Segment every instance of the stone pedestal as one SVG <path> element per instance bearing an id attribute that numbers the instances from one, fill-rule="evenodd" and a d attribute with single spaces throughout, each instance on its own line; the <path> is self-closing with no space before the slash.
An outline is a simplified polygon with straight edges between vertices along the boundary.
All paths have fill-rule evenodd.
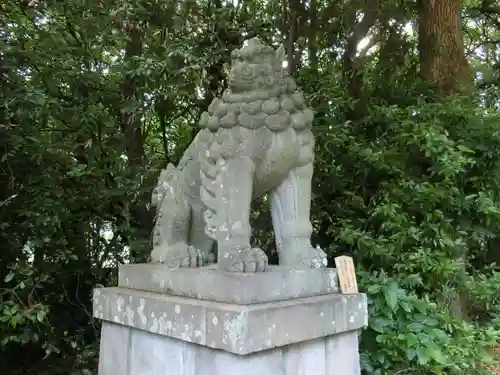
<path id="1" fill-rule="evenodd" d="M 94 290 L 94 316 L 103 320 L 99 366 L 99 375 L 225 375 L 229 374 L 276 375 L 360 375 L 357 330 L 367 324 L 367 307 L 365 294 L 342 295 L 337 292 L 336 271 L 331 269 L 305 270 L 288 270 L 281 267 L 271 268 L 269 272 L 256 274 L 221 273 L 212 268 L 170 270 L 159 264 L 123 265 L 119 272 L 119 286 L 115 288 L 103 288 Z"/>

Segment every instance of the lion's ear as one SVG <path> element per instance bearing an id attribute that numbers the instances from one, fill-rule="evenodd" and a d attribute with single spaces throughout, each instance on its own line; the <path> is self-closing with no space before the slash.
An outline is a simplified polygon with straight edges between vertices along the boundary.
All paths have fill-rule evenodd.
<path id="1" fill-rule="evenodd" d="M 284 47 L 283 44 L 276 50 L 276 60 L 281 63 L 284 61 L 285 61 L 286 56 L 286 52 Z"/>

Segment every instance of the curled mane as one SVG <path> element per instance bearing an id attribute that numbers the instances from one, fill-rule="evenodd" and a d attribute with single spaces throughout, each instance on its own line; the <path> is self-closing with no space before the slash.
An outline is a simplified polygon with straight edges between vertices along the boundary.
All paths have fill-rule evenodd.
<path id="1" fill-rule="evenodd" d="M 313 112 L 306 106 L 303 95 L 298 89 L 293 78 L 287 74 L 282 64 L 284 57 L 284 49 L 282 45 L 276 52 L 270 47 L 262 45 L 259 39 L 254 38 L 242 49 L 233 52 L 233 63 L 230 75 L 229 88 L 225 90 L 221 99 L 215 98 L 210 105 L 207 111 L 200 116 L 199 126 L 214 132 L 221 128 L 232 128 L 237 126 L 248 129 L 255 129 L 266 127 L 272 131 L 282 131 L 290 127 L 300 130 L 311 127 L 313 119 Z"/>

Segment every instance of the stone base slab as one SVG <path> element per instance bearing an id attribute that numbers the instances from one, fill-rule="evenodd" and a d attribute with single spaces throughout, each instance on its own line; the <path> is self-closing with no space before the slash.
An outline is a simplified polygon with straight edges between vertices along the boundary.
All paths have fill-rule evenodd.
<path id="1" fill-rule="evenodd" d="M 182 268 L 170 269 L 162 264 L 145 263 L 147 264 L 125 264 L 119 266 L 119 287 L 191 298 L 245 305 L 294 299 L 329 294 L 338 292 L 337 271 L 331 268 L 323 269 L 308 269 L 300 270 L 277 266 L 270 266 L 268 272 L 250 273 L 241 273 L 223 272 L 216 269 L 216 265 L 198 268 Z"/>
<path id="2" fill-rule="evenodd" d="M 243 375 L 360 375 L 357 332 L 353 331 L 287 346 L 245 356 L 241 356 L 182 341 L 121 325 L 104 321 L 101 334 L 101 349 L 99 358 L 99 375 L 222 375 L 234 374 Z"/>
<path id="3" fill-rule="evenodd" d="M 164 336 L 218 349 L 236 354 L 243 355 L 332 335 L 361 328 L 367 324 L 367 303 L 365 294 L 354 294 L 350 295 L 334 294 L 253 305 L 238 305 L 179 297 L 121 288 L 102 288 L 94 290 L 93 311 L 96 318 Z"/>
<path id="4" fill-rule="evenodd" d="M 358 339 L 356 330 L 261 352 L 245 356 L 241 356 L 209 348 L 122 325 L 104 321 L 101 334 L 101 345 L 98 375 L 227 375 L 231 374 L 244 375 L 361 375 L 358 350 Z"/>

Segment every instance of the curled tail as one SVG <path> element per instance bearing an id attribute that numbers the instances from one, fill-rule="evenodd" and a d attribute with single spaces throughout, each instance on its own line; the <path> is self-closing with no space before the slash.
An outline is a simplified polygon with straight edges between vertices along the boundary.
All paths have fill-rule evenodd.
<path id="1" fill-rule="evenodd" d="M 179 170 L 174 165 L 169 163 L 166 168 L 161 171 L 157 186 L 154 188 L 151 199 L 152 208 L 153 207 L 157 208 L 155 213 L 153 230 L 151 238 L 154 246 L 159 245 L 164 239 L 164 233 L 162 233 L 163 215 L 162 208 L 163 202 L 167 199 L 177 203 L 181 202 L 182 196 L 182 191 L 179 186 L 178 177 Z"/>
<path id="2" fill-rule="evenodd" d="M 176 171 L 175 165 L 169 163 L 166 169 L 162 169 L 159 177 L 157 185 L 154 189 L 152 194 L 151 203 L 153 207 L 156 207 L 157 212 L 163 200 L 166 196 L 169 191 L 172 187 L 170 183 Z"/>
<path id="3" fill-rule="evenodd" d="M 200 194 L 201 199 L 205 206 L 204 219 L 206 224 L 205 228 L 205 232 L 207 236 L 217 241 L 218 218 L 217 220 L 218 194 L 218 189 L 220 188 L 219 165 L 223 161 L 220 156 L 221 147 L 217 141 L 213 141 L 208 149 L 200 154 L 200 175 L 201 179 Z"/>

